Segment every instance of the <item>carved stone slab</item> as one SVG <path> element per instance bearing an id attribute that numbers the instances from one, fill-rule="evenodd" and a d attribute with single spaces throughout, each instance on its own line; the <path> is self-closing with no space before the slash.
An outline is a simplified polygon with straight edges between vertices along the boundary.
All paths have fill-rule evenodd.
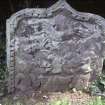
<path id="1" fill-rule="evenodd" d="M 105 21 L 102 17 L 92 14 L 88 13 L 84 13 L 78 12 L 71 7 L 67 2 L 63 0 L 59 0 L 58 2 L 49 8 L 45 9 L 45 8 L 30 9 L 28 8 L 20 11 L 12 15 L 7 21 L 7 64 L 9 73 L 8 84 L 8 92 L 13 92 L 14 90 L 17 92 L 24 92 L 41 90 L 44 91 L 61 91 L 70 88 L 77 88 L 79 89 L 88 87 L 90 82 L 96 79 L 96 76 L 102 72 L 103 61 L 105 54 Z"/>

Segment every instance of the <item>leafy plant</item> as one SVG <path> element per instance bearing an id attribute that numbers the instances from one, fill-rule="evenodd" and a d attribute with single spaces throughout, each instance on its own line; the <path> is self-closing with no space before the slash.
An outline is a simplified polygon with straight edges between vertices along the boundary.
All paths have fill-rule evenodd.
<path id="1" fill-rule="evenodd" d="M 97 95 L 104 96 L 105 88 L 105 74 L 102 74 L 102 75 L 98 77 L 96 81 L 95 81 L 91 84 L 90 89 L 92 95 Z"/>

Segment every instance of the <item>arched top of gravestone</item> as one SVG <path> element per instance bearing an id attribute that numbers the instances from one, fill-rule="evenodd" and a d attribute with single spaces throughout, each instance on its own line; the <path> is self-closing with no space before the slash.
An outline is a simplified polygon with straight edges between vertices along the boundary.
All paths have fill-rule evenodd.
<path id="1" fill-rule="evenodd" d="M 73 18 L 78 20 L 79 21 L 85 21 L 95 24 L 95 23 L 99 25 L 103 28 L 104 34 L 105 32 L 105 22 L 104 18 L 103 18 L 100 16 L 94 14 L 82 12 L 77 11 L 70 6 L 70 4 L 68 4 L 66 0 L 60 0 L 51 6 L 47 8 L 28 8 L 18 11 L 20 12 L 15 13 L 8 19 L 7 20 L 7 24 L 13 25 L 14 23 L 14 25 L 18 23 L 18 19 L 19 20 L 24 16 L 28 17 L 31 16 L 35 16 L 37 18 L 48 18 L 54 15 L 53 13 L 59 13 L 59 11 L 67 10 L 65 11 L 68 12 L 68 16 L 69 15 Z"/>

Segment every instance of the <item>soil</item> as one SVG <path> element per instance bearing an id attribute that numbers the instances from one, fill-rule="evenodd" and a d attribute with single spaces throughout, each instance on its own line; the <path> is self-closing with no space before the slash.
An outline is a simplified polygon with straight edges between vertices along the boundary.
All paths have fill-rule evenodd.
<path id="1" fill-rule="evenodd" d="M 59 100 L 63 100 L 64 99 L 68 100 L 71 104 L 72 105 L 87 105 L 87 104 L 93 97 L 88 94 L 89 93 L 84 93 L 80 91 L 68 92 L 69 91 L 65 92 L 61 93 L 63 92 L 55 92 L 47 93 L 37 92 L 33 93 L 31 97 L 21 97 L 19 98 L 15 96 L 16 97 L 11 98 L 11 96 L 10 96 L 3 98 L 1 103 L 5 103 L 6 101 L 6 103 L 13 102 L 11 103 L 16 102 L 14 103 L 18 102 L 23 103 L 22 105 L 49 105 L 49 103 Z M 1 104 L 4 105 L 6 104 Z"/>

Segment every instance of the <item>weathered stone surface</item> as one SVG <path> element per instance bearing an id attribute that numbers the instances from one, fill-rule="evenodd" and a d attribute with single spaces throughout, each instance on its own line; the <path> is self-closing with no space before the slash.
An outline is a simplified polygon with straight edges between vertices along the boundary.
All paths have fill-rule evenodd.
<path id="1" fill-rule="evenodd" d="M 69 88 L 69 84 L 71 83 L 72 77 L 68 76 L 49 76 L 48 78 L 47 76 L 47 81 L 44 81 L 44 84 L 42 79 L 41 83 L 42 82 L 43 83 L 42 87 L 41 88 L 42 91 L 48 91 L 52 92 L 57 91 L 62 91 L 70 89 Z M 44 77 L 43 79 L 45 79 Z"/>
<path id="2" fill-rule="evenodd" d="M 92 14 L 88 13 L 84 13 L 78 12 L 68 5 L 68 3 L 63 0 L 59 0 L 58 2 L 49 8 L 45 9 L 25 9 L 20 11 L 15 14 L 9 19 L 7 21 L 7 64 L 9 73 L 8 86 L 8 92 L 13 92 L 14 90 L 23 92 L 28 91 L 35 90 L 58 91 L 64 90 L 68 88 L 87 88 L 90 82 L 96 79 L 96 76 L 100 74 L 102 69 L 103 61 L 105 54 L 105 21 L 102 17 Z"/>

